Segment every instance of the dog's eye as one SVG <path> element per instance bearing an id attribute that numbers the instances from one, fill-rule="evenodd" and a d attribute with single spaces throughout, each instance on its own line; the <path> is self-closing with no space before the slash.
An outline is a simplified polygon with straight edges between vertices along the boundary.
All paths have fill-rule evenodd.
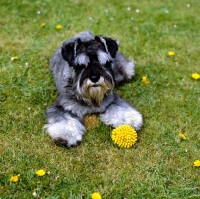
<path id="1" fill-rule="evenodd" d="M 105 66 L 106 68 L 110 68 L 112 66 L 112 62 L 106 62 Z"/>
<path id="2" fill-rule="evenodd" d="M 86 66 L 82 64 L 83 65 L 77 65 L 73 67 L 77 70 L 81 70 L 85 68 Z"/>

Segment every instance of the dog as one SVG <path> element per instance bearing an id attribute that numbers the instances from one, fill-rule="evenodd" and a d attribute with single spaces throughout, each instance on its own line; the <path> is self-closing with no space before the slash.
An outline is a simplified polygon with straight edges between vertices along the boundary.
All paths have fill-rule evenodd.
<path id="1" fill-rule="evenodd" d="M 54 104 L 47 109 L 46 114 L 48 123 L 45 126 L 47 132 L 56 144 L 68 147 L 77 146 L 82 140 L 85 129 L 83 122 L 84 115 L 95 113 L 100 115 L 100 120 L 106 124 L 113 127 L 117 127 L 123 124 L 128 124 L 137 130 L 141 129 L 143 122 L 142 114 L 139 112 L 125 100 L 121 98 L 114 92 L 114 88 L 124 82 L 130 81 L 135 73 L 134 62 L 127 59 L 118 51 L 119 42 L 110 38 L 102 36 L 95 36 L 89 31 L 83 31 L 74 37 L 67 40 L 59 47 L 53 55 L 50 61 L 50 68 L 53 74 L 57 90 L 59 95 Z"/>

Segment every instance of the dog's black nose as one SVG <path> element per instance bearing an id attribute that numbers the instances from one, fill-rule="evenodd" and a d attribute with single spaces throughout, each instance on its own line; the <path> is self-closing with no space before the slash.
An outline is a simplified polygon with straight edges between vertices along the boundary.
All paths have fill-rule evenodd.
<path id="1" fill-rule="evenodd" d="M 89 79 L 94 83 L 98 82 L 100 78 L 100 75 L 98 74 L 93 74 L 89 76 Z"/>

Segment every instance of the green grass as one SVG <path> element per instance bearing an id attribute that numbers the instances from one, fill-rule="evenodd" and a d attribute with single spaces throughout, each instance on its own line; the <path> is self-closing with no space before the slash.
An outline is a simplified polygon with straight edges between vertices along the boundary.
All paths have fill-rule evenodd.
<path id="1" fill-rule="evenodd" d="M 34 198 L 32 192 L 37 189 L 37 198 L 60 199 L 90 199 L 93 192 L 100 192 L 103 199 L 164 198 L 175 199 L 191 198 L 195 199 L 200 198 L 200 168 L 194 167 L 193 163 L 196 159 L 200 159 L 200 80 L 196 81 L 191 78 L 192 73 L 200 73 L 200 41 L 199 32 L 200 28 L 199 1 L 193 0 L 171 1 L 167 0 L 121 1 L 62 0 L 58 1 L 44 0 L 31 1 L 25 0 L 2 0 L 0 8 L 1 15 L 0 22 L 0 144 L 1 151 L 0 164 L 0 198 L 4 199 L 13 198 L 21 199 Z M 52 75 L 49 70 L 49 60 L 55 49 L 66 39 L 85 29 L 90 29 L 96 34 L 101 34 L 120 40 L 120 51 L 136 62 L 136 75 L 132 81 L 117 89 L 116 92 L 135 106 L 144 115 L 144 128 L 138 133 L 139 141 L 130 149 L 119 148 L 112 143 L 110 136 L 112 128 L 101 123 L 96 129 L 86 131 L 82 144 L 76 148 L 67 149 L 56 146 L 42 128 L 46 121 L 45 116 L 46 108 L 53 103 L 57 95 Z M 42 177 L 36 176 L 34 172 L 42 168 L 49 173 Z M 17 183 L 10 182 L 10 176 L 21 174 Z M 181 141 L 178 136 L 181 131 L 187 137 L 187 141 Z M 146 75 L 150 84 L 143 84 L 140 78 Z M 55 28 L 56 24 L 61 24 L 64 28 L 58 32 Z M 171 50 L 175 52 L 175 57 L 168 57 L 167 53 Z M 11 61 L 12 56 L 19 56 L 18 61 Z M 42 23 L 46 24 L 44 28 L 39 27 Z M 130 12 L 126 9 L 130 7 Z"/>

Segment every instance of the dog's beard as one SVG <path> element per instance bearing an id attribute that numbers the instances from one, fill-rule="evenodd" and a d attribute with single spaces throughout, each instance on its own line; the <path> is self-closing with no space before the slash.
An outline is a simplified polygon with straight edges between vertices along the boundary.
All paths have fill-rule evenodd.
<path id="1" fill-rule="evenodd" d="M 105 95 L 109 95 L 113 90 L 114 88 L 114 84 L 109 81 L 108 81 L 102 77 L 100 77 L 100 80 L 96 83 L 91 82 L 89 79 L 84 80 L 82 87 L 78 89 L 79 97 L 80 98 L 84 101 L 89 105 L 93 105 L 99 107 L 101 103 L 105 96 Z"/>

